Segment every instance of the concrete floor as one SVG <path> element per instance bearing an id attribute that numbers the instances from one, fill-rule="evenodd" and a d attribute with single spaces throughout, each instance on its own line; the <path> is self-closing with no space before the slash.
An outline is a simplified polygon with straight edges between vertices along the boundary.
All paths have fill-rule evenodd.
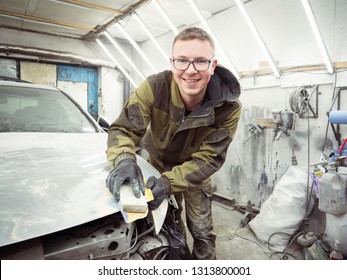
<path id="1" fill-rule="evenodd" d="M 258 240 L 254 233 L 248 225 L 240 226 L 241 220 L 244 216 L 244 213 L 237 211 L 218 203 L 213 203 L 213 214 L 215 230 L 217 234 L 217 259 L 226 260 L 264 260 L 279 259 L 283 258 L 284 254 L 279 252 L 272 251 Z M 288 255 L 285 255 L 289 258 L 294 259 L 291 255 L 295 256 L 295 259 L 303 259 L 303 256 L 294 243 L 293 246 L 287 251 Z"/>
<path id="2" fill-rule="evenodd" d="M 273 260 L 286 259 L 293 260 L 295 259 L 300 260 L 305 259 L 302 246 L 295 242 L 291 243 L 291 245 L 286 251 L 287 255 L 280 252 L 274 252 L 260 242 L 248 225 L 240 226 L 241 220 L 245 214 L 237 210 L 233 207 L 231 207 L 217 201 L 213 201 L 212 207 L 213 215 L 214 228 L 217 235 L 216 246 L 217 259 L 222 260 Z M 188 234 L 188 244 L 191 249 L 192 246 L 192 238 Z"/>

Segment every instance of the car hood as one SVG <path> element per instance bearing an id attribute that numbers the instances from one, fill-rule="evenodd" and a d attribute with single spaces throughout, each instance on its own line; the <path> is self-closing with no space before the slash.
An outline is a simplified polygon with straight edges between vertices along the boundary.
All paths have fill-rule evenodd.
<path id="1" fill-rule="evenodd" d="M 105 180 L 110 170 L 106 158 L 107 133 L 99 133 L 58 134 L 46 133 L 1 133 L 0 142 L 0 246 L 6 245 L 37 237 L 78 225 L 118 212 L 119 208 L 113 197 L 105 185 Z M 137 158 L 145 177 L 155 175 L 156 170 L 143 159 Z"/>

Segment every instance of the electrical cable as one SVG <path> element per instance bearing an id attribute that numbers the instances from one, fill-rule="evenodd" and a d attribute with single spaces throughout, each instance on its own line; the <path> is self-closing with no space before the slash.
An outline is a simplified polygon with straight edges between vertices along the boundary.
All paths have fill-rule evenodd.
<path id="1" fill-rule="evenodd" d="M 165 247 L 163 248 L 162 248 L 157 252 L 153 258 L 153 260 L 158 260 L 160 255 L 163 253 L 165 254 L 163 256 L 164 258 L 159 259 L 162 260 L 167 256 L 169 249 L 169 247 Z"/>
<path id="2" fill-rule="evenodd" d="M 286 247 L 283 251 L 284 252 L 288 249 L 298 236 L 299 236 L 304 232 L 302 231 L 299 232 L 292 237 L 290 241 Z"/>
<path id="3" fill-rule="evenodd" d="M 292 254 L 287 252 L 287 251 L 295 239 L 299 234 L 298 232 L 291 240 L 283 251 L 274 251 L 268 246 L 272 243 L 270 243 L 270 239 L 275 235 L 277 234 L 281 234 L 290 235 L 290 234 L 283 232 L 276 232 L 270 235 L 270 236 L 267 243 L 268 243 L 268 245 L 267 250 L 268 248 L 270 252 L 266 252 L 263 248 L 259 243 L 240 235 L 236 232 L 242 227 L 238 226 L 240 227 L 236 228 L 234 232 L 235 236 L 239 237 L 240 238 L 253 243 L 257 245 L 261 249 L 264 254 L 269 256 L 269 259 L 272 259 L 272 255 L 273 256 L 277 254 L 283 254 L 283 256 L 290 256 L 294 259 L 298 259 Z M 281 259 L 286 259 L 282 257 Z"/>
<path id="4" fill-rule="evenodd" d="M 137 252 L 137 251 L 145 242 L 146 241 L 142 239 L 140 240 L 139 241 L 139 242 L 133 244 L 137 244 L 130 250 L 130 253 L 131 255 Z"/>
<path id="5" fill-rule="evenodd" d="M 268 248 L 271 252 L 275 252 L 269 247 L 271 246 L 271 242 L 270 241 L 272 237 L 278 234 L 286 235 L 289 236 L 287 235 L 291 236 L 292 235 L 286 232 L 275 232 L 273 233 L 269 236 L 267 242 Z"/>
<path id="6" fill-rule="evenodd" d="M 310 182 L 310 130 L 309 113 L 307 110 L 307 182 L 306 189 L 307 193 L 306 206 L 306 213 L 304 218 L 304 222 L 307 221 L 308 217 L 307 216 L 308 214 L 309 202 L 310 197 L 309 199 L 310 186 L 309 188 Z"/>
<path id="7" fill-rule="evenodd" d="M 324 143 L 322 147 L 322 149 L 321 154 L 324 155 L 324 152 L 327 141 L 327 138 L 329 126 L 329 119 L 327 122 L 325 134 Z"/>
<path id="8" fill-rule="evenodd" d="M 283 256 L 279 259 L 284 260 L 288 260 L 287 256 L 291 256 L 295 261 L 296 259 L 296 258 L 293 254 L 280 252 L 274 252 L 272 255 L 271 253 L 270 260 L 272 260 L 272 256 L 279 254 L 283 254 Z"/>
<path id="9" fill-rule="evenodd" d="M 273 256 L 277 254 L 283 254 L 283 256 L 288 256 L 288 255 L 296 259 L 296 257 L 292 254 L 287 252 L 287 251 L 291 245 L 293 241 L 294 241 L 298 234 L 297 233 L 294 237 L 293 235 L 285 232 L 274 232 L 274 233 L 270 235 L 267 242 L 268 246 L 268 249 L 273 253 L 270 255 L 270 259 L 272 259 L 272 255 Z M 292 236 L 292 237 L 288 243 L 284 250 L 280 251 L 276 251 L 272 250 L 269 246 L 271 246 L 271 242 L 270 241 L 272 237 L 276 235 L 276 234 L 280 234 Z"/>
<path id="10" fill-rule="evenodd" d="M 152 231 L 154 231 L 155 228 L 154 223 L 151 227 L 137 236 L 137 239 L 139 239 L 143 236 L 147 234 Z"/>
<path id="11" fill-rule="evenodd" d="M 327 113 L 328 117 L 329 115 L 330 111 L 331 112 L 334 105 L 340 93 L 340 91 L 339 90 L 336 94 L 336 83 L 337 77 L 336 72 L 334 76 L 333 91 L 331 103 L 331 106 Z M 325 155 L 324 154 L 325 146 L 326 146 L 328 133 L 329 123 L 329 118 L 327 121 L 325 136 L 324 144 L 323 145 L 321 154 Z"/>
<path id="12" fill-rule="evenodd" d="M 259 243 L 245 237 L 240 235 L 237 233 L 238 229 L 242 228 L 239 226 L 235 229 L 234 233 L 236 236 L 247 241 L 251 242 L 255 244 L 259 247 L 260 247 L 260 248 L 265 255 L 269 255 L 272 253 L 268 252 L 265 252 L 263 248 Z"/>
<path id="13" fill-rule="evenodd" d="M 330 108 L 328 112 L 328 113 L 332 110 L 333 106 L 336 101 L 337 98 L 339 94 L 339 90 L 338 92 L 335 96 L 336 88 L 336 84 L 337 76 L 335 72 L 334 76 L 333 91 L 332 99 L 332 103 Z"/>

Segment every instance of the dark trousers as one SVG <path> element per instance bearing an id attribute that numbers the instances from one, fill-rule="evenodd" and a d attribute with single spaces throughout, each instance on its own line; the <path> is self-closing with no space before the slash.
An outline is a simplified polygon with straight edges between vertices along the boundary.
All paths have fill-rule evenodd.
<path id="1" fill-rule="evenodd" d="M 185 210 L 187 227 L 193 239 L 192 258 L 195 259 L 207 260 L 212 259 L 216 259 L 216 244 L 215 246 L 216 235 L 213 229 L 213 225 L 211 207 L 211 199 L 212 193 L 210 183 L 209 186 L 197 187 L 192 188 L 182 193 L 174 195 L 179 206 L 179 210 L 177 213 L 176 218 L 179 222 L 183 231 L 185 231 L 185 227 L 181 215 L 184 207 Z"/>

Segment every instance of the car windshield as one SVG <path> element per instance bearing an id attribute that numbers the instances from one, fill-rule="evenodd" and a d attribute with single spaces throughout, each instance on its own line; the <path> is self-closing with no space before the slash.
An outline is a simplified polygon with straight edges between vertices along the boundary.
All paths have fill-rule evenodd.
<path id="1" fill-rule="evenodd" d="M 90 120 L 65 94 L 59 91 L 39 88 L 16 86 L 6 86 L 2 85 L 0 88 L 0 132 L 54 132 L 77 133 L 94 133 L 98 131 L 97 127 Z"/>

